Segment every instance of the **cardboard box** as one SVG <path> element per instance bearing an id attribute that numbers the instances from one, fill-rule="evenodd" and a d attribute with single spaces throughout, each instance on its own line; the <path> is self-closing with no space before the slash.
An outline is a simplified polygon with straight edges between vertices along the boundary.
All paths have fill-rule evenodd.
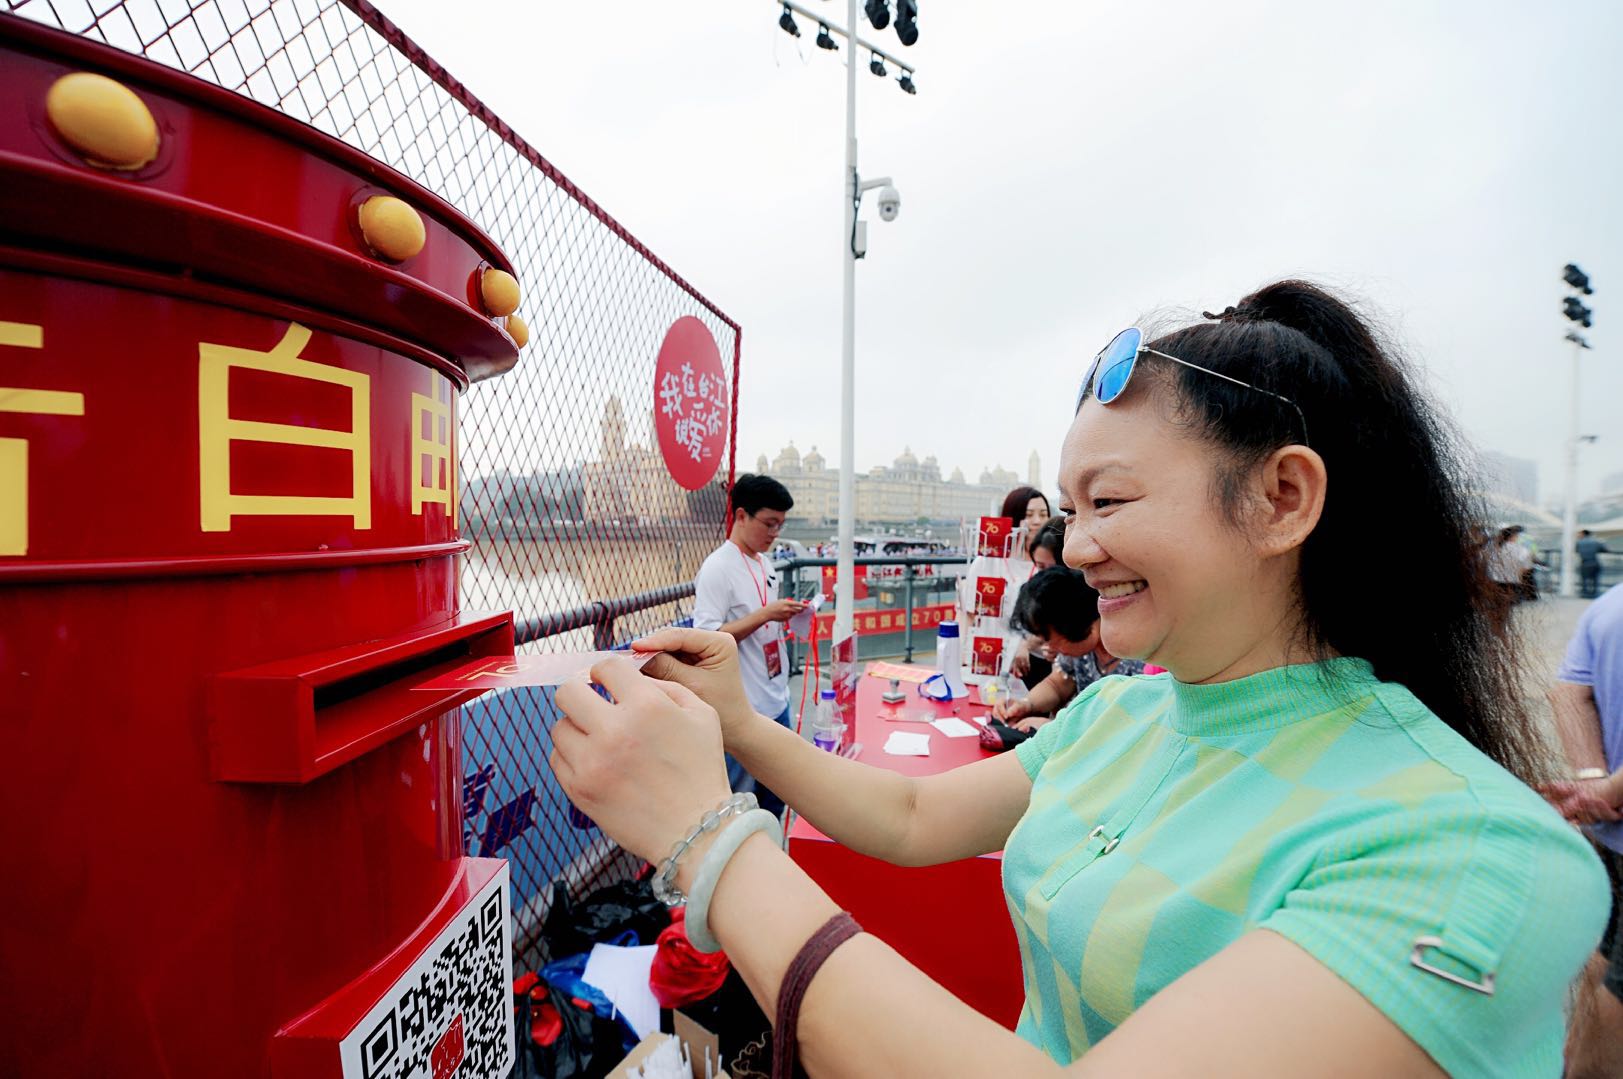
<path id="1" fill-rule="evenodd" d="M 645 1036 L 617 1066 L 609 1074 L 608 1079 L 628 1079 L 637 1067 L 651 1055 L 657 1047 L 672 1036 L 656 1031 Z"/>
<path id="2" fill-rule="evenodd" d="M 705 1064 L 707 1051 L 709 1061 L 717 1061 L 719 1057 L 718 1040 L 714 1034 L 678 1011 L 673 1014 L 675 1034 L 656 1032 L 648 1034 L 609 1074 L 608 1079 L 628 1079 L 641 1064 L 664 1042 L 674 1037 L 679 1039 L 687 1048 L 692 1067 L 693 1079 L 706 1079 Z M 726 1071 L 713 1068 L 710 1073 L 711 1079 L 728 1079 Z"/>

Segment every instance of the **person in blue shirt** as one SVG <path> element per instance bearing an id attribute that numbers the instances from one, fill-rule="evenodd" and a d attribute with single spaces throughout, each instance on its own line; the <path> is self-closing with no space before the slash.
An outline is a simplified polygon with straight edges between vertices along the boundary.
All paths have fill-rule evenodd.
<path id="1" fill-rule="evenodd" d="M 1582 598 L 1593 598 L 1597 597 L 1601 567 L 1598 556 L 1602 553 L 1610 553 L 1609 549 L 1603 541 L 1594 538 L 1590 530 L 1586 529 L 1580 531 L 1575 547 L 1579 567 Z"/>
<path id="2" fill-rule="evenodd" d="M 1619 899 L 1623 897 L 1623 588 L 1622 584 L 1607 591 L 1582 615 L 1549 695 L 1562 745 L 1572 770 L 1572 779 L 1545 788 L 1560 811 L 1570 820 L 1585 827 L 1599 846 L 1612 881 L 1613 911 L 1599 950 L 1586 971 L 1568 1049 L 1568 1076 L 1623 1076 L 1623 936 L 1619 923 Z"/>

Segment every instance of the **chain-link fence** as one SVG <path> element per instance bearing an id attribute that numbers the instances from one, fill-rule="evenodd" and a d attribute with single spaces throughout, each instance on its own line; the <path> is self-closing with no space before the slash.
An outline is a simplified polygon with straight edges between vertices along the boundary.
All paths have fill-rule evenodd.
<path id="1" fill-rule="evenodd" d="M 474 386 L 461 402 L 462 530 L 473 546 L 463 563 L 463 604 L 472 609 L 513 609 L 532 634 L 582 622 L 578 611 L 614 609 L 616 639 L 675 620 L 684 613 L 681 598 L 646 605 L 632 598 L 689 581 L 720 537 L 726 501 L 719 485 L 733 474 L 739 328 L 655 257 L 368 3 L 351 0 L 0 0 L 0 11 L 111 44 L 244 95 L 348 143 L 442 196 L 490 235 L 514 264 L 533 336 L 514 372 Z M 625 868 L 611 844 L 571 812 L 547 765 L 552 708 L 548 692 L 516 691 L 482 700 L 463 713 L 465 841 L 469 853 L 511 859 L 522 970 L 541 958 L 527 940 L 556 878 L 574 891 Z M 717 483 L 697 492 L 684 491 L 669 477 L 653 431 L 656 356 L 667 331 L 682 316 L 697 317 L 716 340 L 729 382 L 715 393 L 730 418 Z M 531 640 L 529 650 L 590 647 L 606 638 L 604 623 Z M 575 610 L 573 620 L 545 616 Z"/>

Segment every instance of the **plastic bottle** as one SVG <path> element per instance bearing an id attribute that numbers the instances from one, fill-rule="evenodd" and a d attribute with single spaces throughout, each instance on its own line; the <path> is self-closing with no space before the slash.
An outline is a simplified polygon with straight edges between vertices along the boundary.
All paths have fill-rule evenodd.
<path id="1" fill-rule="evenodd" d="M 812 741 L 818 748 L 832 752 L 837 749 L 842 731 L 836 717 L 834 689 L 821 689 L 812 720 Z"/>

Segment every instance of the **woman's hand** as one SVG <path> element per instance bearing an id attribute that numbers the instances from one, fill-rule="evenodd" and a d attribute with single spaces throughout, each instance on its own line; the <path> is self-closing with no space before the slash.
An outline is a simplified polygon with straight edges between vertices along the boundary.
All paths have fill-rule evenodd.
<path id="1" fill-rule="evenodd" d="M 1541 786 L 1539 790 L 1558 812 L 1570 822 L 1579 825 L 1601 822 L 1613 822 L 1623 819 L 1623 815 L 1612 802 L 1608 779 L 1560 781 Z"/>
<path id="2" fill-rule="evenodd" d="M 1033 716 L 1029 715 L 1009 725 L 1014 729 L 1029 733 L 1033 733 L 1042 726 L 1051 721 L 1055 717 L 1044 715 Z"/>
<path id="3" fill-rule="evenodd" d="M 1006 723 L 1023 719 L 1031 714 L 1031 707 L 1028 699 L 1006 699 L 1000 699 L 994 706 L 992 710 L 993 717 Z"/>
<path id="4" fill-rule="evenodd" d="M 710 705 L 719 716 L 724 740 L 755 717 L 756 713 L 745 692 L 739 670 L 736 641 L 730 634 L 688 629 L 665 629 L 633 642 L 634 651 L 658 653 L 643 668 L 643 673 L 651 678 L 682 685 Z"/>
<path id="5" fill-rule="evenodd" d="M 1023 679 L 1030 671 L 1030 650 L 1027 641 L 1022 640 L 1016 649 L 1010 663 L 1010 674 Z"/>
<path id="6" fill-rule="evenodd" d="M 585 682 L 569 682 L 556 689 L 555 701 L 564 715 L 553 727 L 551 765 L 570 801 L 622 847 L 657 865 L 706 813 L 717 808 L 730 795 L 716 711 L 682 686 L 644 677 L 628 659 L 615 657 L 594 665 L 591 676 L 615 698 L 607 701 Z"/>

